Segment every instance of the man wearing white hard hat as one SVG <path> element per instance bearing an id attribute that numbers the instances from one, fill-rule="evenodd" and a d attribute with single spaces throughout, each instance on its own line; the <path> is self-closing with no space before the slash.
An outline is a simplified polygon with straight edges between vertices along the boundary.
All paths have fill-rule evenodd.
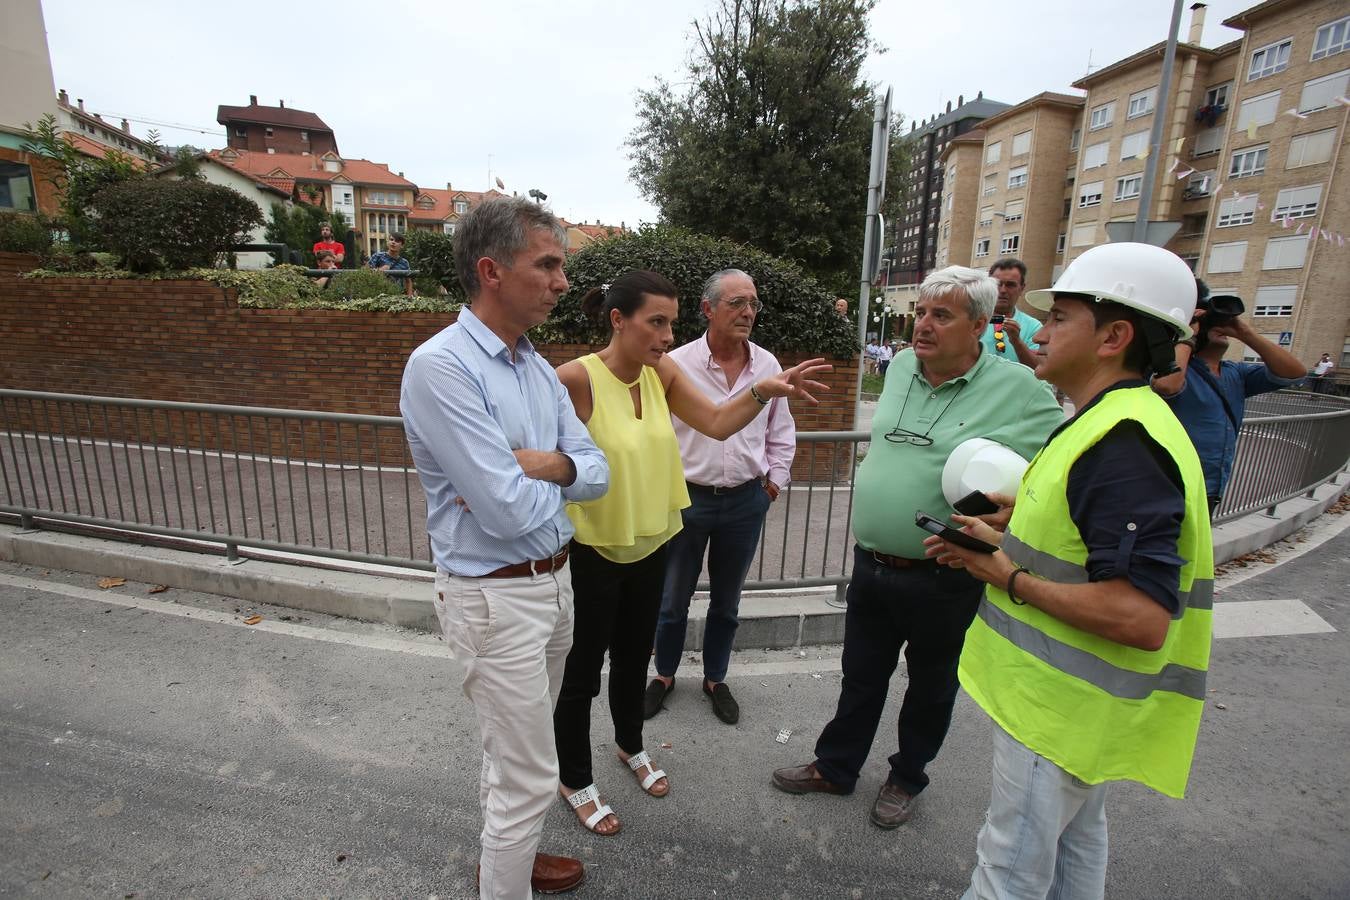
<path id="1" fill-rule="evenodd" d="M 914 521 L 918 512 L 946 520 L 953 510 L 942 483 L 948 460 L 959 447 L 967 459 L 952 469 L 952 490 L 960 490 L 963 475 L 996 492 L 1015 490 L 1020 459 L 1013 462 L 1010 481 L 980 479 L 1008 469 L 1004 453 L 1028 459 L 1064 417 L 1051 392 L 1027 367 L 984 351 L 979 343 L 996 301 L 997 283 L 981 270 L 952 266 L 929 275 L 920 287 L 911 348 L 898 353 L 889 367 L 874 417 L 870 449 L 857 474 L 851 523 L 856 542 L 851 582 L 848 586 L 841 689 L 836 713 L 818 737 L 813 762 L 775 770 L 772 783 L 787 793 L 852 794 L 873 744 L 902 648 L 909 680 L 898 718 L 898 748 L 889 757 L 888 775 L 871 807 L 870 820 L 881 828 L 895 828 L 912 817 L 916 797 L 930 784 L 926 766 L 937 756 L 947 733 L 958 688 L 956 669 L 964 637 L 981 599 L 982 585 L 965 573 L 943 568 L 924 556 L 923 532 Z"/>
<path id="2" fill-rule="evenodd" d="M 1071 263 L 1051 290 L 1030 292 L 1027 302 L 1050 313 L 1039 335 L 1037 376 L 1053 383 L 1071 398 L 1077 413 L 1051 435 L 1025 472 L 1003 534 L 974 518 L 956 517 L 974 536 L 1002 546 L 994 553 L 975 553 L 933 536 L 928 552 L 986 583 L 984 598 L 966 639 L 959 670 L 961 684 L 994 721 L 993 788 L 967 898 L 1103 897 L 1107 859 L 1106 792 L 1110 781 L 1133 780 L 1180 799 L 1186 787 L 1203 705 L 1211 639 L 1213 575 L 1211 536 L 1201 464 L 1183 427 L 1145 379 L 1175 366 L 1172 343 L 1188 332 L 1196 297 L 1193 274 L 1177 256 L 1151 245 L 1122 243 L 1092 248 Z"/>

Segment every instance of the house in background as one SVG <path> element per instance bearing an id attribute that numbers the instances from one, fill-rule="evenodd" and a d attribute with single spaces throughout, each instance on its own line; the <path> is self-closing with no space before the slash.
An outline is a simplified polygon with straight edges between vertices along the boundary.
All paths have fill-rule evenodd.
<path id="1" fill-rule="evenodd" d="M 458 220 L 486 199 L 507 196 L 495 189 L 482 192 L 459 190 L 454 189 L 451 183 L 447 182 L 446 189 L 421 188 L 408 216 L 409 227 L 414 230 L 427 230 L 453 234 Z"/>
<path id="2" fill-rule="evenodd" d="M 26 141 L 26 125 L 36 125 L 45 114 L 56 115 L 55 90 L 40 0 L 7 0 L 0 4 L 0 100 L 0 212 L 23 211 L 53 214 L 59 209 L 56 191 L 46 176 L 48 162 L 23 151 Z"/>
<path id="3" fill-rule="evenodd" d="M 148 141 L 132 134 L 128 119 L 122 118 L 119 125 L 113 125 L 104 120 L 99 114 L 86 111 L 83 98 L 78 98 L 72 105 L 68 93 L 63 87 L 57 95 L 57 123 L 60 130 L 75 148 L 86 155 L 102 158 L 110 150 L 115 150 L 133 158 L 148 166 L 158 165 L 168 161 L 164 151 Z"/>
<path id="4" fill-rule="evenodd" d="M 200 174 L 207 182 L 230 188 L 257 204 L 264 214 L 265 223 L 254 228 L 249 237 L 250 242 L 261 243 L 266 241 L 266 223 L 272 221 L 272 205 L 280 202 L 287 211 L 294 205 L 290 192 L 264 179 L 252 177 L 206 153 L 196 155 Z M 267 267 L 273 261 L 269 253 L 239 253 L 237 259 L 237 267 L 241 269 L 259 269 Z M 175 165 L 169 163 L 152 172 L 153 177 L 176 179 Z"/>
<path id="5" fill-rule="evenodd" d="M 312 112 L 286 107 L 283 99 L 276 107 L 258 105 L 257 95 L 251 95 L 249 106 L 218 105 L 217 122 L 226 128 L 228 147 L 235 150 L 245 150 L 262 153 L 322 155 L 328 153 L 339 153 L 334 133 L 318 115 Z"/>

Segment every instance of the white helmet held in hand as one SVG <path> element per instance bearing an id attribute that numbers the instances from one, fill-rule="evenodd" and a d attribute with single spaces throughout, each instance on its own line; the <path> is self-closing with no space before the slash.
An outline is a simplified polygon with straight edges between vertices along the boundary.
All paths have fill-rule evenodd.
<path id="1" fill-rule="evenodd" d="M 972 492 L 999 493 L 1011 496 L 1016 495 L 1021 478 L 1029 462 L 1006 446 L 984 438 L 973 438 L 960 443 L 950 455 L 942 473 L 942 489 L 948 504 L 952 505 Z"/>
<path id="2" fill-rule="evenodd" d="M 1169 325 L 1181 337 L 1189 336 L 1197 298 L 1194 272 L 1177 255 L 1160 247 L 1141 243 L 1120 242 L 1104 244 L 1089 249 L 1071 262 L 1051 288 L 1026 292 L 1024 300 L 1038 310 L 1050 310 L 1056 293 L 1075 294 L 1116 302 Z"/>

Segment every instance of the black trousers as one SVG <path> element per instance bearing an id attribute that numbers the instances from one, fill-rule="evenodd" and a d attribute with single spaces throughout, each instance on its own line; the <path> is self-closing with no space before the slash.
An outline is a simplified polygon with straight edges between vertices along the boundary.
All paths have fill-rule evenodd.
<path id="1" fill-rule="evenodd" d="M 983 584 L 964 571 L 926 563 L 910 569 L 892 569 L 876 561 L 870 553 L 855 545 L 854 570 L 847 594 L 842 687 L 835 718 L 824 728 L 815 746 L 818 772 L 828 780 L 849 788 L 855 785 L 873 742 L 903 645 L 909 679 L 898 721 L 898 752 L 890 756 L 890 781 L 911 794 L 919 794 L 930 782 L 924 768 L 939 752 L 949 726 L 958 686 L 957 667 L 966 632 L 973 619 L 983 593 Z"/>
<path id="2" fill-rule="evenodd" d="M 609 654 L 610 666 L 608 694 L 616 744 L 628 755 L 643 750 L 643 696 L 661 602 L 666 569 L 667 545 L 639 561 L 623 565 L 606 559 L 589 546 L 571 541 L 570 560 L 575 607 L 574 636 L 554 714 L 554 727 L 562 784 L 576 790 L 593 783 L 590 725 L 592 700 L 599 695 L 605 654 Z"/>

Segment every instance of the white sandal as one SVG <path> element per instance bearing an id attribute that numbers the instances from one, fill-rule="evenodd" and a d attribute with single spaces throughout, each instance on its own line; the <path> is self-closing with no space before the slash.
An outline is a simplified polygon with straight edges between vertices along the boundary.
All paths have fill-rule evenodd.
<path id="1" fill-rule="evenodd" d="M 596 811 L 583 820 L 577 815 L 578 820 L 589 831 L 600 836 L 611 836 L 618 833 L 622 827 L 622 822 L 613 830 L 605 832 L 597 831 L 595 826 L 607 816 L 613 815 L 613 810 L 609 805 L 601 803 L 597 786 L 593 783 L 586 787 L 564 797 L 575 812 L 588 803 L 595 803 Z"/>
<path id="2" fill-rule="evenodd" d="M 668 786 L 665 792 L 658 794 L 651 792 L 652 785 L 663 778 L 667 778 L 667 773 L 663 770 L 654 768 L 649 756 L 645 750 L 631 756 L 627 760 L 623 760 L 638 778 L 642 789 L 652 797 L 665 797 L 669 790 Z M 646 766 L 650 773 L 644 777 L 638 771 Z"/>

